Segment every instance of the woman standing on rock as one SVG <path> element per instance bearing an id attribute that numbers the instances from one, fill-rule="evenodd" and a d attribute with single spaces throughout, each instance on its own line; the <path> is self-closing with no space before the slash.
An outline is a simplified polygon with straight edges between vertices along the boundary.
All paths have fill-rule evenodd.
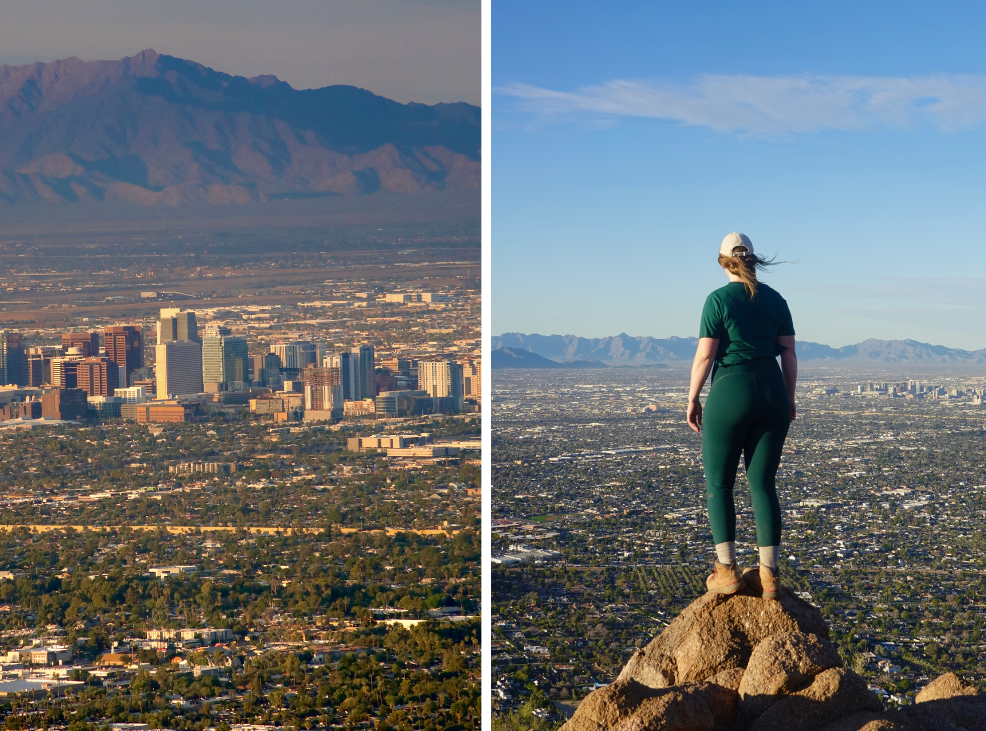
<path id="1" fill-rule="evenodd" d="M 702 314 L 699 342 L 692 369 L 687 414 L 688 425 L 702 436 L 702 452 L 707 485 L 707 504 L 717 557 L 714 573 L 706 579 L 709 591 L 731 595 L 747 585 L 736 563 L 733 489 L 740 455 L 744 456 L 755 515 L 759 550 L 759 573 L 765 598 L 778 599 L 779 588 L 778 565 L 781 531 L 781 514 L 775 487 L 775 478 L 789 425 L 795 419 L 795 392 L 797 369 L 793 321 L 786 302 L 776 291 L 757 280 L 757 271 L 772 263 L 755 254 L 749 237 L 733 232 L 722 241 L 718 260 L 730 282 L 707 297 Z M 704 418 L 699 396 L 711 370 L 712 383 L 706 402 Z M 780 355 L 780 368 L 775 358 Z"/>

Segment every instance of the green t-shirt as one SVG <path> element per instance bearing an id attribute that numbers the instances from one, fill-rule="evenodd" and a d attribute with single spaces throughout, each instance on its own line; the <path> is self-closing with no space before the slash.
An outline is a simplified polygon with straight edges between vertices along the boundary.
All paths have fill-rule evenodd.
<path id="1" fill-rule="evenodd" d="M 712 292 L 706 299 L 702 314 L 699 337 L 715 338 L 719 340 L 716 362 L 727 366 L 750 360 L 778 355 L 784 349 L 776 345 L 777 336 L 791 336 L 795 334 L 792 318 L 786 301 L 774 290 L 763 283 L 759 283 L 756 299 L 751 300 L 741 282 L 732 282 Z"/>

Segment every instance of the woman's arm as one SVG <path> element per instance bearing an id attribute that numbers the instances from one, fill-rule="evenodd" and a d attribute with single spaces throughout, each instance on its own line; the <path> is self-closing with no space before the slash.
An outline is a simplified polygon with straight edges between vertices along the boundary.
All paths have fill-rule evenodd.
<path id="1" fill-rule="evenodd" d="M 778 336 L 776 342 L 780 345 L 786 348 L 781 354 L 781 369 L 788 394 L 790 403 L 790 417 L 791 421 L 795 420 L 796 416 L 795 394 L 798 370 L 797 357 L 795 347 L 795 336 Z"/>
<path id="2" fill-rule="evenodd" d="M 707 379 L 717 353 L 719 342 L 717 338 L 704 338 L 699 338 L 698 345 L 692 367 L 686 419 L 689 425 L 695 432 L 700 433 L 702 424 L 702 407 L 699 399 L 701 391 Z"/>

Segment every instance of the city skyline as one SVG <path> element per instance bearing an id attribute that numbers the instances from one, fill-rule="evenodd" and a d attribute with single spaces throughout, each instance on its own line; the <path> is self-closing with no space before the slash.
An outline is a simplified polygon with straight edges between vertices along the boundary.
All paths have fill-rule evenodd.
<path id="1" fill-rule="evenodd" d="M 984 151 L 981 106 L 986 66 L 977 55 L 973 29 L 983 10 L 968 3 L 945 3 L 932 17 L 914 3 L 899 4 L 891 15 L 884 6 L 790 7 L 776 2 L 740 9 L 719 2 L 710 7 L 599 8 L 587 3 L 541 5 L 533 10 L 508 1 L 494 15 L 497 54 L 492 73 L 496 202 L 495 291 L 505 293 L 493 304 L 493 332 L 570 333 L 593 338 L 624 332 L 661 337 L 695 335 L 705 295 L 727 282 L 714 257 L 722 236 L 738 229 L 751 237 L 758 253 L 783 261 L 762 278 L 789 300 L 798 338 L 839 347 L 869 338 L 910 339 L 973 350 L 985 347 L 975 322 L 986 280 L 976 274 L 986 261 L 977 241 L 985 220 L 978 205 L 985 183 L 969 162 Z M 811 27 L 811 43 L 795 43 Z"/>
<path id="2" fill-rule="evenodd" d="M 481 374 L 477 340 L 396 344 L 392 338 L 351 330 L 352 342 L 342 343 L 327 332 L 297 333 L 286 320 L 287 329 L 271 331 L 269 315 L 264 317 L 265 338 L 250 323 L 215 317 L 215 309 L 199 311 L 172 306 L 160 308 L 155 319 L 139 318 L 128 324 L 106 324 L 101 328 L 89 317 L 90 329 L 55 328 L 55 332 L 0 330 L 0 428 L 51 424 L 51 419 L 95 423 L 116 419 L 144 422 L 189 422 L 210 414 L 268 417 L 275 422 L 309 422 L 418 417 L 476 412 L 481 388 L 475 377 Z M 358 292 L 344 290 L 353 300 L 317 300 L 297 303 L 297 311 L 348 309 L 357 303 L 368 317 L 377 306 L 398 312 L 406 307 L 426 317 L 454 318 L 472 312 L 476 293 L 445 286 L 441 291 L 386 293 L 380 287 Z M 154 355 L 153 367 L 144 367 L 144 346 Z M 455 332 L 456 328 L 436 327 L 427 334 Z M 146 325 L 155 334 L 153 344 L 143 338 Z"/>

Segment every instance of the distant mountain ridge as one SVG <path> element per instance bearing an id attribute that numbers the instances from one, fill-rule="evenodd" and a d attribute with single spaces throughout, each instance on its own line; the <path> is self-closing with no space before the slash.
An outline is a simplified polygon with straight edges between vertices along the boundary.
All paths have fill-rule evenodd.
<path id="1" fill-rule="evenodd" d="M 598 361 L 581 361 L 583 360 L 561 362 L 549 359 L 527 350 L 516 348 L 500 347 L 491 352 L 491 368 L 498 369 L 516 368 L 521 369 L 569 369 L 606 368 L 609 367 Z"/>
<path id="2" fill-rule="evenodd" d="M 572 335 L 548 335 L 512 333 L 492 337 L 492 347 L 525 350 L 556 361 L 595 360 L 611 365 L 643 365 L 651 363 L 688 362 L 693 358 L 697 343 L 695 337 L 659 339 L 647 336 L 630 336 L 624 333 L 604 338 L 584 338 Z M 958 364 L 973 365 L 986 363 L 986 349 L 970 351 L 927 344 L 912 340 L 888 340 L 868 339 L 858 344 L 835 348 L 822 344 L 804 341 L 797 341 L 798 360 L 816 362 L 828 361 L 850 364 L 905 363 L 932 365 Z"/>
<path id="3" fill-rule="evenodd" d="M 0 203 L 119 201 L 143 204 L 222 203 L 372 193 L 379 189 L 411 194 L 439 190 L 479 190 L 480 164 L 480 109 L 468 104 L 402 104 L 349 85 L 299 91 L 270 75 L 248 79 L 221 73 L 196 63 L 147 50 L 122 60 L 85 62 L 76 58 L 18 66 L 0 66 Z"/>

